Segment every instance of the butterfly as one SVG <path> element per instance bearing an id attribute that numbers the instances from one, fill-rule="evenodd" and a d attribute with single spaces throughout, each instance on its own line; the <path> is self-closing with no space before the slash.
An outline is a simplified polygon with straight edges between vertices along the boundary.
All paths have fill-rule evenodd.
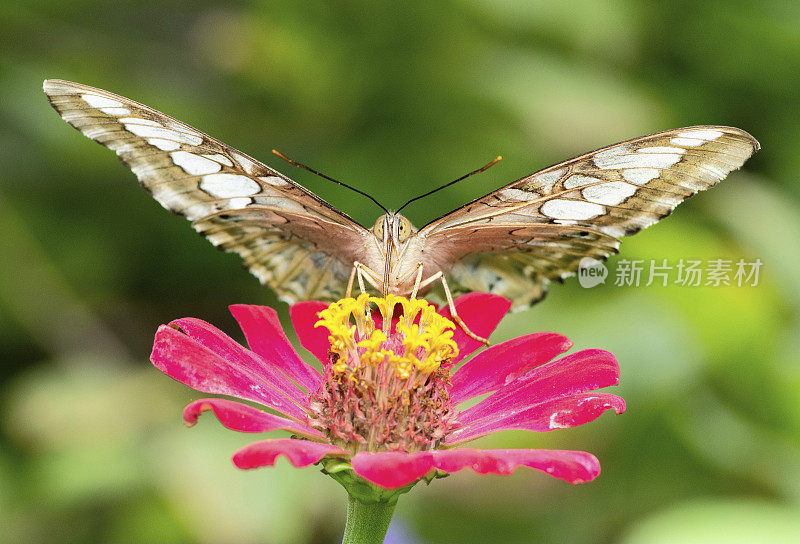
<path id="1" fill-rule="evenodd" d="M 356 277 L 363 292 L 366 283 L 384 294 L 413 295 L 440 280 L 455 320 L 475 338 L 457 316 L 451 300 L 454 293 L 477 291 L 496 293 L 511 299 L 515 308 L 525 308 L 543 298 L 549 283 L 574 274 L 583 258 L 604 259 L 617 252 L 621 237 L 633 234 L 669 215 L 680 202 L 724 179 L 759 149 L 759 143 L 744 130 L 722 126 L 695 126 L 661 132 L 615 144 L 557 164 L 521 178 L 416 229 L 405 216 L 386 211 L 369 230 L 283 174 L 184 123 L 130 99 L 82 84 L 53 79 L 44 81 L 44 92 L 63 119 L 88 137 L 109 148 L 136 174 L 142 186 L 165 208 L 191 221 L 192 227 L 224 251 L 239 253 L 248 269 L 287 302 L 312 299 L 335 300 L 351 290 Z"/>

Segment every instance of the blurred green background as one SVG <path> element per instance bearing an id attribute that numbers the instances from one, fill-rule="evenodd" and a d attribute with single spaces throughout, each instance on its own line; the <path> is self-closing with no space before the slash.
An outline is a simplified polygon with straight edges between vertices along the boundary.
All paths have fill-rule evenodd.
<path id="1" fill-rule="evenodd" d="M 800 4 L 788 2 L 562 2 L 513 0 L 421 2 L 109 2 L 78 0 L 67 2 L 6 1 L 0 7 L 0 326 L 0 540 L 11 542 L 334 542 L 341 536 L 346 494 L 333 480 L 281 460 L 275 468 L 244 473 L 233 468 L 229 455 L 255 437 L 226 431 L 211 416 L 189 431 L 180 422 L 180 407 L 200 395 L 158 373 L 147 360 L 156 326 L 183 315 L 202 318 L 241 338 L 225 306 L 243 301 L 288 309 L 240 267 L 237 256 L 220 253 L 148 197 L 113 154 L 67 126 L 49 106 L 40 87 L 46 77 L 71 79 L 123 94 L 177 117 L 280 169 L 367 226 L 379 212 L 362 197 L 271 158 L 273 148 L 373 194 L 390 207 L 503 155 L 500 165 L 406 210 L 418 226 L 466 201 L 547 165 L 598 147 L 659 130 L 695 124 L 723 124 L 743 127 L 759 139 L 764 149 L 721 185 L 683 205 L 670 219 L 624 242 L 619 259 L 761 259 L 764 264 L 757 287 L 615 287 L 612 281 L 588 291 L 571 278 L 534 309 L 507 317 L 493 338 L 498 341 L 535 330 L 554 330 L 572 337 L 577 348 L 601 347 L 618 355 L 628 412 L 578 428 L 543 434 L 509 432 L 479 441 L 478 446 L 583 449 L 598 455 L 604 471 L 594 483 L 575 487 L 523 469 L 510 477 L 481 477 L 467 471 L 414 490 L 399 502 L 393 531 L 409 542 L 783 542 L 800 540 L 800 183 Z"/>

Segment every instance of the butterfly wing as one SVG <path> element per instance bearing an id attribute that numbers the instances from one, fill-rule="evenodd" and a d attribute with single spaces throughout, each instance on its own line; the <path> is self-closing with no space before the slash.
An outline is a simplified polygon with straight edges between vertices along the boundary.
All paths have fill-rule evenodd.
<path id="1" fill-rule="evenodd" d="M 239 254 L 250 271 L 288 302 L 306 299 L 336 299 L 342 295 L 353 261 L 366 261 L 365 249 L 368 231 L 318 197 L 280 173 L 217 140 L 169 116 L 131 100 L 100 89 L 61 80 L 46 80 L 43 87 L 52 105 L 67 122 L 90 138 L 115 151 L 120 158 L 137 176 L 142 186 L 165 208 L 190 220 L 194 228 L 222 250 Z"/>
<path id="2" fill-rule="evenodd" d="M 600 260 L 617 251 L 621 237 L 631 235 L 669 215 L 678 204 L 693 195 L 712 186 L 740 167 L 760 146 L 751 135 L 737 128 L 717 126 L 694 126 L 657 133 L 607 147 L 555 165 L 520 179 L 432 222 L 419 231 L 425 269 L 445 271 L 453 292 L 484 291 L 504 295 L 512 300 L 516 308 L 527 307 L 543 297 L 548 283 L 574 274 L 582 258 L 591 257 Z"/>

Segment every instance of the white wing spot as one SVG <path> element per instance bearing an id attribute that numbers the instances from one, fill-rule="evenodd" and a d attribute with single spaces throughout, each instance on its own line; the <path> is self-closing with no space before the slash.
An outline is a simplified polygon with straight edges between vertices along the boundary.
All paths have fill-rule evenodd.
<path id="1" fill-rule="evenodd" d="M 624 180 L 637 185 L 642 185 L 658 177 L 660 173 L 659 169 L 651 168 L 636 168 L 634 169 L 627 169 L 621 171 Z"/>
<path id="2" fill-rule="evenodd" d="M 247 173 L 253 174 L 257 173 L 258 167 L 257 163 L 250 159 L 238 153 L 232 153 L 232 155 L 236 161 Z"/>
<path id="3" fill-rule="evenodd" d="M 256 204 L 278 208 L 285 210 L 290 210 L 300 212 L 302 213 L 305 209 L 303 205 L 289 198 L 282 196 L 258 196 L 254 198 Z"/>
<path id="4" fill-rule="evenodd" d="M 158 127 L 163 126 L 159 123 L 151 120 L 132 117 L 127 117 L 125 118 L 120 118 L 119 121 L 124 124 L 134 124 L 151 126 Z"/>
<path id="5" fill-rule="evenodd" d="M 538 189 L 545 194 L 547 194 L 551 192 L 554 185 L 563 175 L 566 171 L 566 168 L 560 168 L 556 170 L 537 175 L 533 179 L 534 184 L 539 185 Z"/>
<path id="6" fill-rule="evenodd" d="M 163 139 L 159 138 L 148 138 L 147 141 L 150 144 L 164 151 L 172 151 L 176 150 L 180 148 L 180 144 L 176 141 Z"/>
<path id="7" fill-rule="evenodd" d="M 202 142 L 202 138 L 188 134 L 178 132 L 163 128 L 137 124 L 125 124 L 126 129 L 130 132 L 138 136 L 145 138 L 160 138 L 193 145 L 200 145 Z"/>
<path id="8" fill-rule="evenodd" d="M 92 93 L 81 94 L 81 98 L 88 104 L 94 108 L 119 107 L 123 107 L 123 103 L 113 99 L 96 94 Z"/>
<path id="9" fill-rule="evenodd" d="M 695 138 L 675 137 L 670 140 L 670 143 L 687 147 L 695 147 L 706 143 L 706 140 Z"/>
<path id="10" fill-rule="evenodd" d="M 220 154 L 206 154 L 202 156 L 215 161 L 230 167 L 233 167 L 233 162 L 229 158 L 224 155 Z"/>
<path id="11" fill-rule="evenodd" d="M 571 189 L 582 186 L 596 183 L 600 183 L 604 181 L 597 178 L 577 174 L 569 177 L 564 183 L 564 187 L 567 189 Z"/>
<path id="12" fill-rule="evenodd" d="M 615 181 L 588 187 L 582 190 L 582 195 L 591 202 L 607 205 L 615 205 L 619 204 L 636 193 L 637 187 L 628 183 Z"/>
<path id="13" fill-rule="evenodd" d="M 655 146 L 651 147 L 646 147 L 638 148 L 637 151 L 639 153 L 663 153 L 672 154 L 676 153 L 679 154 L 683 154 L 687 151 L 685 149 L 673 147 L 664 147 Z"/>
<path id="14" fill-rule="evenodd" d="M 123 107 L 104 107 L 99 110 L 108 115 L 120 116 L 121 115 L 128 115 L 132 112 L 128 109 Z"/>
<path id="15" fill-rule="evenodd" d="M 540 212 L 554 219 L 581 220 L 586 220 L 605 213 L 605 208 L 599 204 L 588 202 L 574 200 L 558 199 L 553 199 L 546 202 L 540 207 Z"/>
<path id="16" fill-rule="evenodd" d="M 237 197 L 229 200 L 228 204 L 230 208 L 243 208 L 253 203 L 252 199 L 248 197 Z"/>
<path id="17" fill-rule="evenodd" d="M 639 153 L 619 156 L 603 157 L 595 157 L 594 161 L 597 166 L 602 169 L 635 168 L 669 168 L 681 160 L 681 154 L 663 153 Z"/>
<path id="18" fill-rule="evenodd" d="M 212 174 L 220 171 L 222 167 L 220 163 L 214 161 L 194 154 L 186 151 L 175 151 L 170 154 L 174 163 L 183 169 L 187 174 L 194 175 L 199 175 Z"/>
<path id="19" fill-rule="evenodd" d="M 181 124 L 177 122 L 168 122 L 168 127 L 174 130 L 185 134 L 189 134 L 194 136 L 201 137 L 201 133 L 200 133 L 185 125 Z"/>
<path id="20" fill-rule="evenodd" d="M 694 129 L 677 133 L 677 137 L 699 139 L 711 141 L 715 140 L 723 135 L 723 132 L 717 130 L 707 129 Z"/>
<path id="21" fill-rule="evenodd" d="M 530 199 L 530 193 L 526 191 L 518 189 L 512 188 L 508 188 L 500 191 L 499 195 L 501 195 L 505 199 L 513 201 L 526 201 Z"/>
<path id="22" fill-rule="evenodd" d="M 620 238 L 626 234 L 626 229 L 618 225 L 604 225 L 599 227 L 600 230 L 605 233 L 616 238 Z"/>
<path id="23" fill-rule="evenodd" d="M 287 181 L 277 176 L 265 176 L 261 177 L 258 177 L 258 179 L 268 184 L 269 185 L 277 187 L 288 186 L 289 184 Z"/>
<path id="24" fill-rule="evenodd" d="M 213 196 L 220 198 L 231 198 L 255 195 L 262 189 L 257 182 L 247 177 L 242 175 L 223 173 L 204 175 L 199 188 Z"/>
<path id="25" fill-rule="evenodd" d="M 631 153 L 630 147 L 626 145 L 623 145 L 604 150 L 597 153 L 594 156 L 595 159 L 599 158 L 601 159 L 609 157 L 614 157 Z"/>

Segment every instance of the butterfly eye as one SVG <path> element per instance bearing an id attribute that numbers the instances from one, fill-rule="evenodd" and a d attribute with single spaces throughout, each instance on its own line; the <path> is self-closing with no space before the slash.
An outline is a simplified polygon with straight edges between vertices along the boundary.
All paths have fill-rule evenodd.
<path id="1" fill-rule="evenodd" d="M 376 222 L 372 230 L 375 236 L 379 239 L 383 239 L 384 233 L 384 216 L 381 216 Z"/>
<path id="2" fill-rule="evenodd" d="M 401 243 L 408 239 L 412 232 L 412 227 L 410 223 L 407 218 L 400 217 L 398 228 L 398 238 Z"/>

